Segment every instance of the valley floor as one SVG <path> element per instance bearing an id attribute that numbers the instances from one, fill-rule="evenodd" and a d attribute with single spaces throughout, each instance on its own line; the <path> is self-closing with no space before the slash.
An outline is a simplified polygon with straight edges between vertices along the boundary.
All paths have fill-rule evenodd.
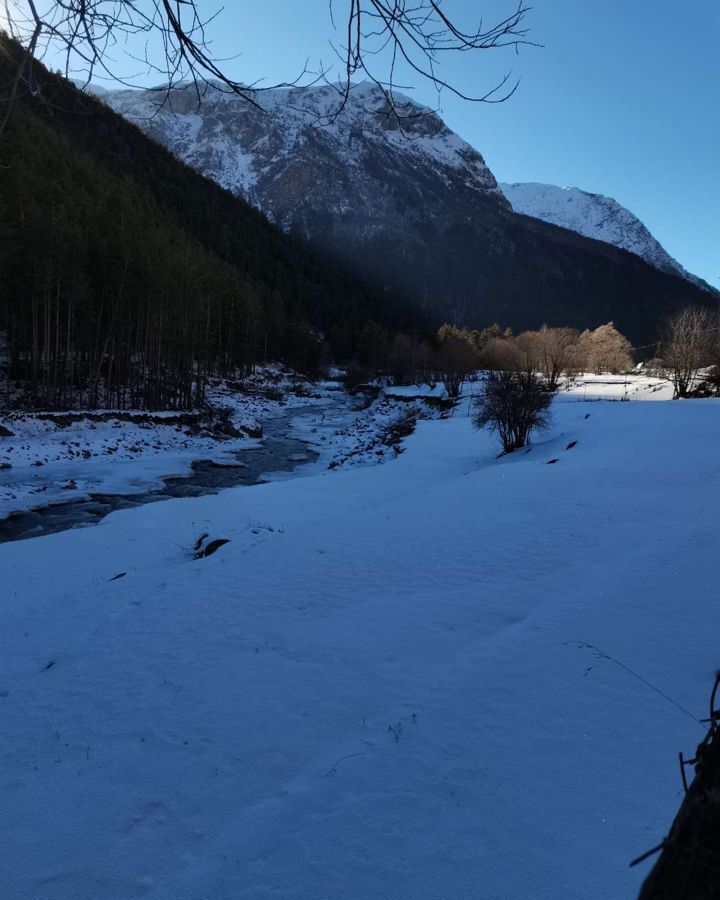
<path id="1" fill-rule="evenodd" d="M 402 454 L 380 467 L 308 468 L 302 477 L 116 512 L 97 526 L 0 546 L 0 792 L 4 807 L 0 873 L 4 894 L 14 900 L 127 900 L 381 900 L 604 900 L 634 896 L 649 864 L 630 870 L 627 863 L 663 838 L 682 797 L 676 752 L 691 752 L 703 734 L 707 695 L 719 660 L 717 628 L 720 401 L 603 403 L 585 386 L 557 399 L 552 427 L 528 452 L 498 459 L 493 438 L 472 428 L 464 402 L 451 418 L 419 421 Z M 208 559 L 192 558 L 197 535 L 230 540 Z"/>

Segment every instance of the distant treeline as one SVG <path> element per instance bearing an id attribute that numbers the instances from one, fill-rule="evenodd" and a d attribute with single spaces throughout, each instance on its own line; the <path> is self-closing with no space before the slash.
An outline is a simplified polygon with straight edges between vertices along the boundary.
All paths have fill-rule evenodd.
<path id="1" fill-rule="evenodd" d="M 203 403 L 206 377 L 246 370 L 267 359 L 281 360 L 304 371 L 316 370 L 325 358 L 352 359 L 364 325 L 371 318 L 392 334 L 400 327 L 417 327 L 417 318 L 406 309 L 390 308 L 382 296 L 340 272 L 274 227 L 259 213 L 187 167 L 114 112 L 49 72 L 41 77 L 41 95 L 18 99 L 0 145 L 0 337 L 6 342 L 1 403 L 42 406 L 189 407 Z M 0 88 L 11 82 L 19 47 L 0 36 Z"/>
<path id="2" fill-rule="evenodd" d="M 628 373 L 637 365 L 631 343 L 611 322 L 583 331 L 568 327 L 546 327 L 513 334 L 512 329 L 495 324 L 482 330 L 443 324 L 431 342 L 416 335 L 398 334 L 392 336 L 376 322 L 369 322 L 361 331 L 357 344 L 357 357 L 347 373 L 350 385 L 373 379 L 382 379 L 397 384 L 432 383 L 442 381 L 450 398 L 457 398 L 461 394 L 463 382 L 479 370 L 540 376 L 545 389 L 554 393 L 565 379 L 571 379 L 579 373 L 614 374 Z M 643 372 L 673 383 L 675 398 L 720 396 L 720 313 L 695 306 L 683 309 L 667 319 L 654 346 L 657 354 L 651 358 L 647 347 L 637 348 L 644 352 Z"/>
<path id="3" fill-rule="evenodd" d="M 442 379 L 450 396 L 457 396 L 463 380 L 471 373 L 480 369 L 499 371 L 521 371 L 542 373 L 551 389 L 556 390 L 561 376 L 586 371 L 618 373 L 629 370 L 634 364 L 630 342 L 610 323 L 582 332 L 572 328 L 543 328 L 514 335 L 512 329 L 495 324 L 483 329 L 468 329 L 449 324 L 442 325 L 431 342 L 416 335 L 401 334 L 391 335 L 377 323 L 371 322 L 363 327 L 358 340 L 356 364 L 350 374 L 350 379 L 359 382 L 379 373 L 397 384 L 408 384 Z"/>

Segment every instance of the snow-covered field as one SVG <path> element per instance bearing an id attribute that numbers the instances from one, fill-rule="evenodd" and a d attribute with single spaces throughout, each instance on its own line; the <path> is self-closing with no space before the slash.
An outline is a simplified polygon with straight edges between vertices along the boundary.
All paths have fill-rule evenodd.
<path id="1" fill-rule="evenodd" d="M 464 403 L 450 419 L 420 420 L 400 455 L 377 467 L 308 467 L 300 477 L 117 512 L 93 527 L 0 546 L 0 705 L 3 838 L 0 853 L 2 894 L 13 900 L 281 900 L 518 900 L 599 900 L 633 897 L 649 864 L 630 870 L 627 862 L 663 838 L 681 798 L 677 751 L 695 749 L 713 671 L 718 664 L 716 531 L 720 486 L 720 401 L 602 403 L 577 390 L 555 403 L 553 426 L 528 452 L 498 459 L 493 438 L 472 429 Z M 193 541 L 202 533 L 231 541 L 206 559 L 193 559 Z"/>
<path id="2" fill-rule="evenodd" d="M 668 379 L 647 375 L 617 375 L 605 374 L 601 375 L 583 374 L 564 384 L 558 395 L 559 400 L 599 400 L 616 401 L 647 400 L 660 401 L 671 400 L 673 396 L 673 385 Z"/>

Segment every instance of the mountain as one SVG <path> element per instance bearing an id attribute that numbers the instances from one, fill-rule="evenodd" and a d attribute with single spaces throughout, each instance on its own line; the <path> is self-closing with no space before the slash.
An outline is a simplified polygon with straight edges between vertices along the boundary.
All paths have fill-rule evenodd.
<path id="1" fill-rule="evenodd" d="M 526 183 L 501 183 L 499 187 L 515 211 L 577 232 L 582 235 L 609 243 L 635 254 L 661 271 L 681 276 L 710 291 L 710 286 L 697 277 L 690 274 L 670 255 L 637 217 L 614 199 L 601 194 L 595 194 L 573 187 L 563 188 L 553 185 L 530 182 Z"/>
<path id="2" fill-rule="evenodd" d="M 419 317 L 342 270 L 279 229 L 254 208 L 189 167 L 104 104 L 36 64 L 36 91 L 20 93 L 0 145 L 0 337 L 7 337 L 10 380 L 24 386 L 31 403 L 47 405 L 189 405 L 201 398 L 204 377 L 270 358 L 311 369 L 327 347 L 334 359 L 352 358 L 359 333 L 370 319 L 390 331 L 417 329 Z M 0 34 L 0 82 L 10 84 L 21 49 Z"/>
<path id="3" fill-rule="evenodd" d="M 338 90 L 331 86 L 271 90 L 260 94 L 261 110 L 222 90 L 206 88 L 199 108 L 193 88 L 172 91 L 168 102 L 159 110 L 157 91 L 124 91 L 107 94 L 104 99 L 190 165 L 261 209 L 271 220 L 311 237 L 321 217 L 347 228 L 359 228 L 366 237 L 405 225 L 409 217 L 426 215 L 428 209 L 446 204 L 448 194 L 470 195 L 510 208 L 481 155 L 446 127 L 435 113 L 398 97 L 409 118 L 400 123 L 387 113 L 385 98 L 378 88 L 366 82 L 354 87 L 342 115 L 332 116 L 339 103 Z"/>
<path id="4" fill-rule="evenodd" d="M 332 121 L 339 97 L 333 86 L 276 90 L 260 93 L 261 111 L 235 96 L 209 86 L 198 104 L 195 92 L 186 86 L 173 90 L 168 98 L 156 91 L 120 91 L 104 99 L 185 161 L 253 204 L 282 227 L 382 288 L 389 303 L 396 296 L 409 296 L 428 317 L 479 326 L 497 321 L 519 330 L 546 324 L 591 327 L 611 319 L 637 343 L 654 339 L 660 319 L 687 303 L 709 303 L 708 294 L 679 276 L 658 270 L 634 254 L 546 222 L 514 212 L 479 153 L 449 129 L 433 111 L 405 99 L 398 121 L 378 87 L 362 83 L 351 91 L 345 111 Z"/>

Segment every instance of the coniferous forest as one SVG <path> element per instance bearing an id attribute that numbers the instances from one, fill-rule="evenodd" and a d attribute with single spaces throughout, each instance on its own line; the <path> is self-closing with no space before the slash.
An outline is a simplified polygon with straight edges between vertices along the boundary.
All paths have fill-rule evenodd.
<path id="1" fill-rule="evenodd" d="M 188 408 L 203 403 L 205 378 L 251 369 L 257 361 L 282 360 L 301 370 L 314 371 L 324 358 L 351 358 L 364 325 L 372 319 L 392 331 L 412 324 L 414 318 L 282 233 L 255 210 L 190 169 L 104 105 L 52 73 L 38 72 L 39 93 L 19 97 L 0 143 L 0 330 L 6 334 L 7 377 L 0 403 L 48 407 Z M 19 47 L 2 38 L 0 80 L 10 81 Z"/>

